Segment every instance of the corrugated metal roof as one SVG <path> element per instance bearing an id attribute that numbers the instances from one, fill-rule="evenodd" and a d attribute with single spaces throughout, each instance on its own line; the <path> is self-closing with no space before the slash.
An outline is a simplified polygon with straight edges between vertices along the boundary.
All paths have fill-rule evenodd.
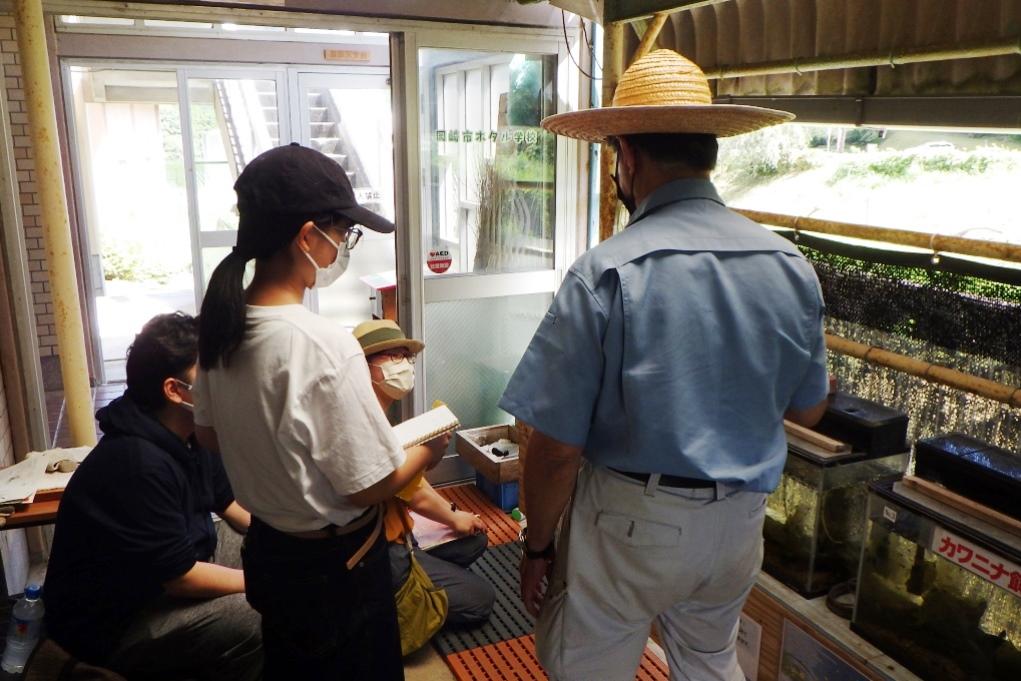
<path id="1" fill-rule="evenodd" d="M 707 69 L 785 60 L 797 61 L 862 53 L 894 54 L 905 49 L 1021 37 L 1021 0 L 775 0 L 731 0 L 671 14 L 656 45 L 676 49 Z M 1021 53 L 1009 56 L 890 66 L 829 70 L 810 73 L 731 78 L 718 81 L 718 96 L 844 96 L 1021 95 Z M 640 40 L 634 31 L 627 29 L 626 55 L 632 53 Z"/>

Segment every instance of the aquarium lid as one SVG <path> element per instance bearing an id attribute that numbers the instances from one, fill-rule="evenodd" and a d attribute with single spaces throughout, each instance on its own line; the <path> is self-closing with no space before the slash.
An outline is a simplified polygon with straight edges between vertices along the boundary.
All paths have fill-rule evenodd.
<path id="1" fill-rule="evenodd" d="M 869 483 L 870 492 L 901 506 L 969 540 L 1014 562 L 1021 563 L 1021 538 L 962 512 L 950 506 L 909 488 L 898 478 L 888 478 Z"/>

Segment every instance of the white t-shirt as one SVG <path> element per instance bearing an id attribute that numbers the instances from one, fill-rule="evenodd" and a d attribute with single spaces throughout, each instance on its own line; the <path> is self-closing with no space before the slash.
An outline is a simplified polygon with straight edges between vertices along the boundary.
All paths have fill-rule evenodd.
<path id="1" fill-rule="evenodd" d="M 238 502 L 264 522 L 281 531 L 298 532 L 318 529 L 329 523 L 345 525 L 365 510 L 351 503 L 346 497 L 383 479 L 405 461 L 405 455 L 372 390 L 367 363 L 358 342 L 344 328 L 298 305 L 247 307 L 246 333 L 241 347 L 231 355 L 229 366 L 197 373 L 195 392 L 195 424 L 216 429 L 223 461 Z"/>

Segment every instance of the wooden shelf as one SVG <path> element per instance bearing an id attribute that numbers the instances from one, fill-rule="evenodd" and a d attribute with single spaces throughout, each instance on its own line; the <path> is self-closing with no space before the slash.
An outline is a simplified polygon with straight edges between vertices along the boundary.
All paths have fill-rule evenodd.
<path id="1" fill-rule="evenodd" d="M 28 504 L 18 504 L 13 514 L 8 516 L 0 516 L 0 530 L 24 528 L 50 524 L 55 522 L 63 490 L 38 492 L 33 502 Z"/>
<path id="2" fill-rule="evenodd" d="M 826 606 L 825 597 L 807 600 L 766 573 L 762 573 L 744 608 L 744 614 L 762 626 L 762 632 L 758 681 L 777 681 L 779 671 L 784 619 L 789 620 L 872 681 L 921 681 L 921 679 L 850 630 L 849 622 L 832 613 Z"/>

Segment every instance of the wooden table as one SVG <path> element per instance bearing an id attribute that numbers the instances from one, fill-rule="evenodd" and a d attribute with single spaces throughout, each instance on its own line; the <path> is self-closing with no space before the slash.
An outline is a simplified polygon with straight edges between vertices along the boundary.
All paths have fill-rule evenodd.
<path id="1" fill-rule="evenodd" d="M 32 503 L 24 504 L 15 505 L 15 511 L 12 515 L 0 516 L 0 530 L 25 528 L 51 524 L 55 522 L 63 490 L 51 490 L 37 493 Z"/>

